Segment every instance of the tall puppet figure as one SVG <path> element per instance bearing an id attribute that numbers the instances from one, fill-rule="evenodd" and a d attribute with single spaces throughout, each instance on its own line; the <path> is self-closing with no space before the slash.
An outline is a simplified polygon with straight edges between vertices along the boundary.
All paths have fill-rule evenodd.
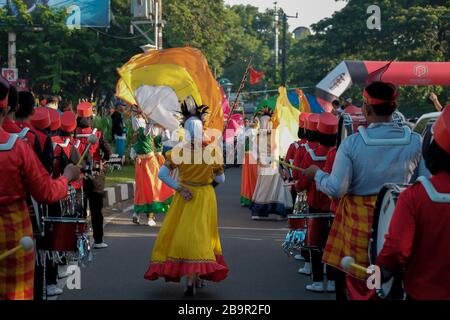
<path id="1" fill-rule="evenodd" d="M 258 175 L 257 173 L 258 169 L 257 162 L 257 155 L 254 149 L 255 149 L 256 140 L 258 129 L 258 122 L 254 122 L 251 126 L 246 129 L 244 134 L 240 135 L 238 142 L 245 145 L 245 152 L 244 163 L 242 169 L 241 194 L 240 201 L 242 206 L 249 206 L 251 202 L 256 185 Z"/>
<path id="2" fill-rule="evenodd" d="M 252 219 L 257 220 L 268 217 L 272 214 L 277 216 L 279 219 L 283 219 L 293 210 L 293 202 L 291 193 L 289 188 L 285 185 L 281 175 L 278 169 L 278 164 L 274 162 L 273 156 L 277 147 L 273 142 L 271 130 L 272 126 L 270 113 L 266 112 L 267 113 L 260 118 L 260 126 L 258 140 L 258 178 L 252 201 L 250 208 L 252 212 Z"/>

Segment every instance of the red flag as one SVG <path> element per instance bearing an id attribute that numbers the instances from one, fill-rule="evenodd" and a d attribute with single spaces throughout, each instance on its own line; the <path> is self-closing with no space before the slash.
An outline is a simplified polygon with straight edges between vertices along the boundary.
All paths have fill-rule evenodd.
<path id="1" fill-rule="evenodd" d="M 264 76 L 264 73 L 256 70 L 252 67 L 250 71 L 250 84 L 253 85 L 259 83 Z"/>
<path id="2" fill-rule="evenodd" d="M 390 62 L 385 66 L 375 71 L 368 75 L 367 84 L 370 84 L 374 82 L 381 82 L 382 80 L 383 75 L 387 72 L 389 68 L 394 61 L 393 59 L 391 62 Z"/>

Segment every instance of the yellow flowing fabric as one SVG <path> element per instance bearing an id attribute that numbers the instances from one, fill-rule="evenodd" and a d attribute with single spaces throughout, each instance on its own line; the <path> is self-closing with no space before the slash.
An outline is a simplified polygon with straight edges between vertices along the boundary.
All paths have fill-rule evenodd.
<path id="1" fill-rule="evenodd" d="M 288 97 L 286 87 L 279 87 L 279 95 L 276 106 L 273 118 L 273 127 L 276 131 L 277 136 L 276 140 L 278 143 L 280 155 L 286 155 L 289 148 L 292 143 L 298 140 L 298 122 L 300 111 L 293 106 L 291 104 Z"/>
<path id="2" fill-rule="evenodd" d="M 297 92 L 299 96 L 300 106 L 300 110 L 301 112 L 312 113 L 311 108 L 306 96 L 302 90 L 298 89 L 295 91 Z"/>
<path id="3" fill-rule="evenodd" d="M 169 87 L 174 91 L 180 102 L 189 96 L 192 96 L 198 105 L 204 104 L 210 108 L 210 115 L 205 126 L 207 128 L 213 128 L 222 131 L 224 125 L 222 105 L 222 97 L 219 85 L 212 73 L 205 58 L 200 50 L 188 47 L 183 48 L 175 48 L 163 50 L 156 50 L 134 56 L 125 65 L 117 70 L 121 78 L 117 85 L 116 96 L 132 104 L 136 104 L 135 90 L 144 85 L 158 87 Z"/>

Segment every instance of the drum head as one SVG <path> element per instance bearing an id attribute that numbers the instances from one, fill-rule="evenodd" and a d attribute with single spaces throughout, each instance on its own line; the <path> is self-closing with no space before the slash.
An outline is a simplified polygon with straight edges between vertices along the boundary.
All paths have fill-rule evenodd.
<path id="1" fill-rule="evenodd" d="M 395 208 L 400 193 L 405 190 L 408 186 L 402 185 L 389 184 L 383 187 L 378 197 L 374 213 L 371 237 L 371 244 L 369 248 L 369 254 L 370 262 L 374 264 L 379 254 L 383 248 L 385 240 L 385 237 L 388 232 L 390 224 Z"/>
<path id="2" fill-rule="evenodd" d="M 371 242 L 369 246 L 369 258 L 371 265 L 375 264 L 378 256 L 383 248 L 386 234 L 388 233 L 389 228 L 399 195 L 402 191 L 406 189 L 406 186 L 400 185 L 395 185 L 391 184 L 383 187 L 378 197 L 374 214 L 373 223 L 371 233 Z M 394 282 L 394 278 L 382 285 L 382 296 L 386 297 L 391 291 Z"/>

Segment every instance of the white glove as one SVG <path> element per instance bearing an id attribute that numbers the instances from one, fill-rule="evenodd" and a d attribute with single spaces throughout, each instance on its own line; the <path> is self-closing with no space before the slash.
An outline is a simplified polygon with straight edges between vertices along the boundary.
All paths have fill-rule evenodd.
<path id="1" fill-rule="evenodd" d="M 133 149 L 135 148 L 131 148 L 130 155 L 130 159 L 134 161 L 135 160 L 137 155 L 135 150 Z"/>

